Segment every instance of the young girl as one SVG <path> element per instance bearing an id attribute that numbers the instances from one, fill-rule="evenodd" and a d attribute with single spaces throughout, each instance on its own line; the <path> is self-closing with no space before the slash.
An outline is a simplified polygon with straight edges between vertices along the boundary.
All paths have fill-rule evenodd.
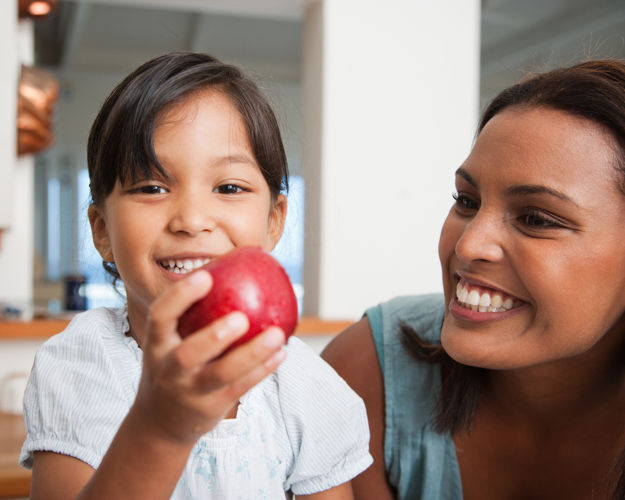
<path id="1" fill-rule="evenodd" d="M 278 499 L 291 493 L 317 499 L 352 498 L 350 480 L 371 464 L 364 404 L 331 369 L 295 337 L 283 349 L 284 333 L 275 326 L 249 342 L 220 357 L 226 347 L 248 329 L 248 319 L 240 312 L 229 314 L 181 341 L 176 331 L 177 318 L 212 287 L 209 273 L 194 269 L 238 246 L 261 246 L 269 252 L 281 236 L 287 201 L 281 191 L 287 182 L 286 160 L 275 116 L 253 82 L 236 69 L 204 54 L 173 53 L 150 60 L 128 76 L 108 97 L 92 127 L 87 148 L 92 200 L 89 213 L 94 242 L 107 268 L 125 286 L 127 306 L 119 310 L 100 308 L 76 316 L 64 332 L 49 340 L 38 352 L 25 396 L 25 417 L 28 435 L 21 454 L 21 464 L 33 468 L 31 499 L 114 498 Z"/>
<path id="2" fill-rule="evenodd" d="M 617 61 L 591 61 L 536 76 L 501 92 L 485 111 L 472 152 L 456 172 L 456 199 L 443 226 L 439 243 L 444 295 L 398 297 L 367 310 L 365 317 L 330 344 L 323 354 L 365 399 L 369 417 L 374 465 L 354 481 L 354 493 L 358 499 L 592 499 L 625 499 L 625 63 Z"/>

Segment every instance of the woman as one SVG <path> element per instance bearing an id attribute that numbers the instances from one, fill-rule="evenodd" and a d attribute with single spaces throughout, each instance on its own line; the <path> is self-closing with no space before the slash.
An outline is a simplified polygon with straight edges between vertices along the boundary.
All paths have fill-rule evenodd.
<path id="1" fill-rule="evenodd" d="M 625 84 L 625 63 L 605 60 L 587 62 L 539 75 L 502 91 L 487 108 L 479 124 L 476 142 L 466 161 L 456 170 L 456 199 L 443 226 L 439 246 L 444 295 L 401 297 L 369 309 L 361 320 L 337 337 L 326 349 L 323 355 L 365 400 L 370 422 L 373 465 L 354 482 L 356 498 L 574 499 L 625 498 L 623 451 L 625 447 Z"/>

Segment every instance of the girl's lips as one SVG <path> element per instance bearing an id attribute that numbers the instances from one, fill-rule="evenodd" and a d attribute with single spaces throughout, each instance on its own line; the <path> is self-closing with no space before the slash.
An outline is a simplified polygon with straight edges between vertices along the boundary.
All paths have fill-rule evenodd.
<path id="1" fill-rule="evenodd" d="M 174 258 L 158 260 L 160 266 L 167 271 L 176 274 L 186 274 L 202 267 L 212 260 L 207 257 L 186 257 L 184 258 Z"/>

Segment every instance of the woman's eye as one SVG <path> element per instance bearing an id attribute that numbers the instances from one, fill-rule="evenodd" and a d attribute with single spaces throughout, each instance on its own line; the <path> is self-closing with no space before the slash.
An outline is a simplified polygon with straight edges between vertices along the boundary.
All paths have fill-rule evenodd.
<path id="1" fill-rule="evenodd" d="M 453 196 L 455 203 L 456 209 L 463 211 L 463 212 L 468 211 L 473 211 L 479 209 L 479 203 L 466 195 L 461 193 L 454 193 Z"/>
<path id="2" fill-rule="evenodd" d="M 220 194 L 236 194 L 241 192 L 245 190 L 244 189 L 234 184 L 225 184 L 218 186 L 214 191 Z"/>
<path id="3" fill-rule="evenodd" d="M 562 225 L 554 218 L 535 209 L 528 209 L 520 216 L 519 220 L 524 224 L 529 227 L 536 228 L 553 228 L 562 227 Z"/>

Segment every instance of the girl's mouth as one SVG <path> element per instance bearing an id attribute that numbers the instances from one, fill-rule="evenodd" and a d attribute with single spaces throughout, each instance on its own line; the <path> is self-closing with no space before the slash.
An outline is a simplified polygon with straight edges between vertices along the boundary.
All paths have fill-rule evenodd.
<path id="1" fill-rule="evenodd" d="M 158 261 L 161 267 L 170 272 L 178 274 L 186 274 L 207 264 L 211 260 L 208 258 L 185 258 L 181 259 L 167 259 Z"/>
<path id="2" fill-rule="evenodd" d="M 466 309 L 479 312 L 505 312 L 523 306 L 524 302 L 503 292 L 471 284 L 462 279 L 457 282 L 455 298 L 458 305 Z"/>

